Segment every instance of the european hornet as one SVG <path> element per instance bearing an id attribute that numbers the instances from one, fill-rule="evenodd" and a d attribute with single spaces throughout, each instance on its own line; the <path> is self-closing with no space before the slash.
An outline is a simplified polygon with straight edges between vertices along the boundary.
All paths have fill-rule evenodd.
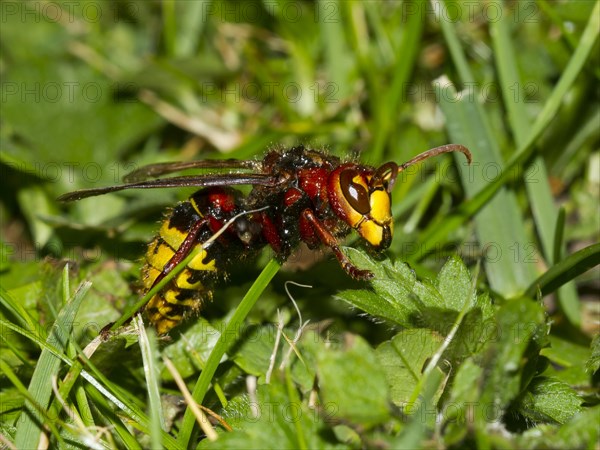
<path id="1" fill-rule="evenodd" d="M 198 312 L 204 303 L 211 299 L 214 279 L 224 276 L 227 267 L 269 245 L 281 261 L 285 261 L 301 241 L 314 250 L 323 245 L 330 248 L 345 272 L 355 279 L 370 279 L 373 273 L 355 267 L 340 249 L 339 240 L 354 229 L 372 250 L 379 251 L 390 247 L 393 233 L 393 218 L 391 214 L 391 193 L 399 173 L 419 162 L 442 153 L 461 152 L 471 161 L 470 151 L 461 145 L 450 144 L 429 150 L 400 165 L 390 161 L 377 168 L 353 162 L 344 162 L 336 157 L 300 146 L 282 151 L 269 151 L 262 160 L 208 160 L 152 164 L 134 171 L 123 178 L 127 184 L 81 190 L 63 195 L 58 200 L 72 201 L 127 189 L 198 187 L 202 188 L 174 207 L 162 224 L 159 233 L 150 244 L 146 253 L 142 281 L 147 292 L 162 279 L 195 248 L 219 231 L 233 217 L 245 212 L 209 247 L 200 251 L 183 270 L 149 301 L 145 309 L 150 321 L 160 334 L 167 333 L 186 316 Z M 186 169 L 228 169 L 235 172 L 148 179 Z M 232 186 L 251 185 L 252 189 L 246 197 Z"/>

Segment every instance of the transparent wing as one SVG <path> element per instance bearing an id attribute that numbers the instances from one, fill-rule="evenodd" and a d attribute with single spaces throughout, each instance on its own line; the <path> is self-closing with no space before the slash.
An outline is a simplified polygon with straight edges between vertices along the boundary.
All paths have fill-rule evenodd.
<path id="1" fill-rule="evenodd" d="M 58 200 L 64 202 L 74 201 L 86 198 L 124 190 L 133 189 L 174 188 L 185 187 L 210 187 L 221 186 L 244 185 L 276 186 L 279 183 L 277 178 L 271 175 L 265 174 L 221 174 L 213 175 L 184 176 L 174 177 L 137 182 L 98 188 L 84 189 L 61 195 Z"/>
<path id="2" fill-rule="evenodd" d="M 188 169 L 252 169 L 258 171 L 262 168 L 262 161 L 248 160 L 226 159 L 224 160 L 205 160 L 181 162 L 171 162 L 152 164 L 141 167 L 131 172 L 123 177 L 123 181 L 127 183 L 139 182 L 150 178 L 154 178 L 166 174 Z"/>

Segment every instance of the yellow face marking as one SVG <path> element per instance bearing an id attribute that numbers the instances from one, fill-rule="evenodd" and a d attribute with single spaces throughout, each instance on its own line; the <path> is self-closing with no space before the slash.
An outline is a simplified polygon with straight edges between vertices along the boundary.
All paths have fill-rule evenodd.
<path id="1" fill-rule="evenodd" d="M 387 192 L 380 190 L 376 190 L 370 194 L 370 202 L 371 208 L 370 215 L 373 220 L 379 224 L 386 224 L 392 220 L 390 200 L 390 196 Z"/>
<path id="2" fill-rule="evenodd" d="M 380 245 L 383 239 L 383 227 L 370 220 L 365 220 L 359 225 L 358 230 L 359 234 L 366 240 L 371 244 L 376 247 Z"/>
<path id="3" fill-rule="evenodd" d="M 364 216 L 360 214 L 353 209 L 348 210 L 348 217 L 347 219 L 349 224 L 354 228 L 364 219 Z"/>
<path id="4" fill-rule="evenodd" d="M 357 186 L 355 187 L 349 185 L 348 189 L 365 186 L 365 191 L 369 191 L 368 198 L 368 212 L 361 213 L 355 208 L 350 205 L 344 209 L 346 216 L 345 220 L 351 226 L 359 232 L 360 236 L 376 248 L 387 247 L 393 231 L 393 218 L 391 212 L 391 200 L 389 192 L 385 190 L 381 184 L 369 185 L 373 177 L 354 176 L 351 182 Z"/>
<path id="5" fill-rule="evenodd" d="M 370 180 L 370 176 L 366 181 L 364 176 L 360 174 L 359 174 L 352 178 L 352 181 L 356 184 L 361 186 L 366 190 L 368 191 L 368 186 L 367 182 Z"/>

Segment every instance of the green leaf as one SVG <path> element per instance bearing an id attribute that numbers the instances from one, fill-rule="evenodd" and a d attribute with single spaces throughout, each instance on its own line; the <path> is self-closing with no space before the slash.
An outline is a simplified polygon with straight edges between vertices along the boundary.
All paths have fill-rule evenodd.
<path id="1" fill-rule="evenodd" d="M 595 391 L 592 375 L 587 371 L 583 365 L 575 366 L 566 368 L 549 364 L 541 374 L 541 375 L 556 379 L 568 385 L 578 393 L 583 399 L 588 400 L 587 396 L 593 397 Z"/>
<path id="2" fill-rule="evenodd" d="M 85 267 L 89 270 L 87 277 L 95 287 L 89 291 L 84 302 L 79 309 L 73 332 L 78 337 L 83 335 L 88 339 L 94 339 L 102 328 L 119 317 L 119 309 L 131 296 L 131 289 L 129 284 L 120 273 L 115 273 L 116 267 L 112 261 L 102 261 L 97 264 Z"/>
<path id="3" fill-rule="evenodd" d="M 414 68 L 418 55 L 418 46 L 423 34 L 424 14 L 409 14 L 403 18 L 402 39 L 396 46 L 396 63 L 391 72 L 392 78 L 389 84 L 376 83 L 371 86 L 371 92 L 378 92 L 378 95 L 371 101 L 380 101 L 381 106 L 374 109 L 377 113 L 372 122 L 374 140 L 371 151 L 377 161 L 382 157 L 384 147 L 389 141 L 394 128 L 394 120 L 403 104 L 405 90 L 410 75 Z M 413 8 L 416 12 L 418 7 L 416 2 L 408 2 L 404 5 L 409 9 Z M 376 4 L 366 4 L 370 7 L 369 11 L 374 11 Z M 371 18 L 380 16 L 379 11 L 371 15 Z M 382 22 L 385 17 L 381 16 Z"/>
<path id="4" fill-rule="evenodd" d="M 33 186 L 21 189 L 18 193 L 18 198 L 23 209 L 23 213 L 26 217 L 29 223 L 33 236 L 34 242 L 39 249 L 43 248 L 50 241 L 53 230 L 45 222 L 40 219 L 42 215 L 50 215 L 56 212 L 56 206 L 47 196 L 40 186 Z"/>
<path id="5" fill-rule="evenodd" d="M 445 307 L 457 311 L 461 311 L 466 305 L 473 306 L 476 304 L 476 297 L 473 291 L 473 284 L 470 273 L 462 261 L 458 256 L 452 256 L 446 263 L 441 270 L 436 281 L 438 291 L 443 294 Z"/>
<path id="6" fill-rule="evenodd" d="M 483 293 L 478 295 L 473 306 L 466 313 L 454 337 L 445 353 L 445 357 L 455 363 L 459 363 L 466 357 L 478 353 L 491 339 L 495 339 L 497 329 L 494 315 L 495 313 L 489 294 Z M 445 327 L 439 329 L 446 334 L 453 323 L 448 322 Z"/>
<path id="7" fill-rule="evenodd" d="M 583 411 L 576 415 L 568 422 L 560 426 L 550 425 L 543 425 L 532 428 L 521 435 L 515 436 L 515 448 L 549 448 L 570 450 L 574 448 L 578 448 L 595 449 L 600 437 L 600 427 L 597 426 L 600 421 L 600 406 L 595 406 Z"/>
<path id="8" fill-rule="evenodd" d="M 550 346 L 542 349 L 539 354 L 547 357 L 552 362 L 565 368 L 584 365 L 584 362 L 590 358 L 590 349 L 586 347 L 582 346 L 553 335 L 549 335 Z"/>
<path id="9" fill-rule="evenodd" d="M 531 372 L 535 367 L 540 349 L 546 342 L 547 328 L 544 311 L 539 304 L 529 300 L 522 299 L 508 302 L 497 313 L 497 335 L 489 342 L 483 358 L 485 366 L 484 390 L 482 396 L 482 403 L 495 405 L 501 412 L 519 393 L 523 385 L 527 384 L 532 376 Z"/>
<path id="10" fill-rule="evenodd" d="M 481 409 L 476 407 L 479 403 L 481 393 L 482 383 L 483 369 L 471 359 L 466 359 L 458 369 L 457 373 L 453 381 L 449 399 L 441 406 L 441 410 L 444 421 L 443 425 L 446 430 L 444 437 L 445 444 L 449 446 L 455 445 L 464 439 L 469 430 L 467 424 L 475 422 L 479 424 L 482 420 L 481 417 L 474 417 L 474 413 L 481 414 Z"/>
<path id="11" fill-rule="evenodd" d="M 591 344 L 592 353 L 586 364 L 586 367 L 589 372 L 595 373 L 599 370 L 600 366 L 600 334 L 597 334 L 594 338 Z"/>
<path id="12" fill-rule="evenodd" d="M 462 363 L 452 384 L 450 399 L 441 407 L 447 430 L 446 442 L 450 445 L 460 442 L 470 429 L 474 430 L 476 437 L 480 440 L 479 445 L 484 445 L 487 441 L 486 424 L 501 419 L 513 401 L 517 399 L 523 388 L 529 384 L 535 373 L 540 348 L 544 345 L 547 332 L 544 313 L 540 305 L 531 301 L 522 300 L 508 302 L 499 309 L 494 321 L 493 334 L 487 334 L 485 347 L 479 355 L 467 359 Z M 465 424 L 470 424 L 470 428 L 465 428 Z"/>
<path id="13" fill-rule="evenodd" d="M 501 20 L 490 21 L 491 31 L 501 86 L 504 103 L 508 110 L 508 118 L 518 147 L 524 143 L 531 123 L 527 112 L 526 103 L 513 100 L 516 88 L 518 98 L 525 98 L 522 79 L 517 63 L 518 59 L 514 57 L 516 52 L 510 38 L 510 14 L 504 14 Z M 561 253 L 564 251 L 562 242 L 564 221 L 564 210 L 559 214 L 555 205 L 551 190 L 549 177 L 544 159 L 539 154 L 529 168 L 536 169 L 535 176 L 525 183 L 541 246 L 546 260 L 555 263 L 559 262 Z M 574 285 L 571 283 L 564 286 L 559 293 L 559 299 L 562 309 L 573 324 L 579 326 L 581 321 L 576 290 Z"/>
<path id="14" fill-rule="evenodd" d="M 164 353 L 173 363 L 182 377 L 186 378 L 203 369 L 206 361 L 220 336 L 218 329 L 214 328 L 207 320 L 200 316 L 194 319 L 194 323 L 181 334 L 181 338 L 165 349 Z M 160 375 L 163 380 L 171 380 L 172 378 L 168 370 L 165 367 Z"/>
<path id="15" fill-rule="evenodd" d="M 399 406 L 405 405 L 409 400 L 421 377 L 426 362 L 431 358 L 442 343 L 442 338 L 437 334 L 427 329 L 415 329 L 401 331 L 389 341 L 382 343 L 375 351 L 381 367 L 385 373 L 390 390 L 392 402 Z"/>
<path id="16" fill-rule="evenodd" d="M 424 321 L 432 323 L 431 317 L 424 317 L 432 311 L 424 312 L 426 308 L 441 310 L 446 308 L 445 300 L 431 283 L 417 281 L 414 271 L 406 264 L 400 261 L 393 264 L 389 261 L 380 262 L 373 259 L 365 253 L 347 247 L 345 251 L 354 264 L 361 268 L 368 269 L 374 273 L 374 278 L 370 281 L 374 292 L 379 298 L 373 297 L 369 291 L 362 291 L 358 294 L 347 291 L 341 292 L 338 297 L 376 316 L 391 320 L 401 325 L 406 326 Z"/>
<path id="17" fill-rule="evenodd" d="M 201 2 L 168 2 L 163 5 L 165 9 L 165 38 L 170 54 L 180 57 L 194 55 L 202 35 L 202 31 L 209 21 L 210 13 L 214 11 L 206 7 L 207 5 Z M 172 10 L 167 6 L 172 6 L 174 10 L 173 13 L 172 21 L 166 21 L 168 16 L 167 12 Z"/>
<path id="18" fill-rule="evenodd" d="M 262 449 L 267 448 L 290 449 L 327 448 L 345 448 L 335 442 L 334 436 L 326 430 L 322 415 L 326 418 L 337 418 L 335 404 L 332 412 L 328 410 L 326 404 L 316 409 L 311 409 L 303 402 L 299 401 L 297 396 L 282 377 L 275 377 L 270 385 L 260 385 L 257 390 L 255 400 L 251 400 L 246 396 L 230 403 L 223 413 L 223 418 L 234 427 L 234 431 L 220 434 L 218 440 L 211 442 L 206 439 L 201 442 L 198 448 L 215 449 Z"/>
<path id="19" fill-rule="evenodd" d="M 517 146 L 523 145 L 531 126 L 530 119 L 525 102 L 514 101 L 516 94 L 517 98 L 525 98 L 522 80 L 516 58 L 512 57 L 516 52 L 510 38 L 509 24 L 511 19 L 508 8 L 503 7 L 502 20 L 490 21 L 492 41 L 495 47 L 496 65 L 498 69 L 504 103 L 508 110 L 508 116 L 510 124 Z M 553 255 L 562 251 L 562 233 L 556 245 L 555 228 L 558 222 L 559 215 L 553 199 L 545 161 L 539 155 L 530 167 L 537 169 L 533 178 L 529 178 L 529 182 L 525 183 L 540 242 L 546 261 L 558 262 L 558 258 L 553 258 Z M 571 304 L 577 304 L 577 298 L 574 286 L 570 286 L 569 292 L 564 293 Z M 575 315 L 571 315 L 574 320 Z"/>
<path id="20" fill-rule="evenodd" d="M 315 17 L 327 17 L 332 20 L 318 20 L 318 25 L 321 30 L 320 35 L 324 52 L 324 65 L 327 72 L 327 79 L 334 85 L 340 89 L 339 95 L 346 98 L 351 92 L 351 86 L 348 82 L 352 79 L 356 61 L 353 57 L 345 39 L 338 39 L 344 34 L 343 20 L 340 13 L 341 6 L 339 0 L 336 0 L 332 3 L 320 1 L 315 3 Z"/>
<path id="21" fill-rule="evenodd" d="M 347 255 L 359 267 L 373 271 L 375 276 L 371 281 L 372 290 L 347 290 L 338 294 L 338 298 L 376 317 L 382 318 L 409 328 L 428 328 L 445 335 L 449 332 L 453 323 L 466 305 L 467 311 L 464 320 L 450 346 L 447 357 L 457 360 L 475 352 L 487 339 L 493 312 L 490 299 L 485 293 L 477 297 L 473 292 L 473 284 L 469 271 L 461 260 L 456 255 L 447 261 L 434 284 L 428 281 L 418 281 L 415 274 L 408 265 L 400 261 L 391 264 L 388 260 L 379 262 L 354 249 L 346 248 Z"/>
<path id="22" fill-rule="evenodd" d="M 318 378 L 324 404 L 333 404 L 337 409 L 335 417 L 365 426 L 381 423 L 389 418 L 387 381 L 374 351 L 363 339 L 357 336 L 346 335 L 344 348 L 340 349 L 330 348 L 321 348 L 316 357 Z"/>
<path id="23" fill-rule="evenodd" d="M 344 248 L 343 250 L 355 265 L 363 269 L 371 270 L 374 274 L 374 278 L 371 283 L 374 291 L 364 290 L 342 291 L 336 297 L 376 317 L 380 317 L 402 325 L 409 326 L 412 314 L 417 314 L 422 303 L 410 295 L 416 282 L 416 276 L 408 266 L 402 263 L 393 264 L 388 260 L 381 262 L 374 260 L 363 252 L 352 248 Z"/>
<path id="24" fill-rule="evenodd" d="M 235 348 L 235 353 L 233 359 L 237 365 L 243 369 L 246 373 L 258 376 L 264 375 L 268 369 L 271 355 L 273 354 L 277 328 L 274 324 L 264 326 L 254 326 L 247 328 L 245 333 L 241 336 L 239 348 Z"/>
<path id="25" fill-rule="evenodd" d="M 553 422 L 563 424 L 570 420 L 573 416 L 581 411 L 581 398 L 566 384 L 558 380 L 546 377 L 535 377 L 528 387 L 527 391 L 516 406 L 517 410 L 526 417 L 537 422 Z"/>
<path id="26" fill-rule="evenodd" d="M 440 371 L 433 371 L 425 381 L 424 387 L 419 397 L 419 402 L 414 409 L 413 413 L 409 418 L 407 425 L 403 428 L 401 432 L 391 443 L 390 448 L 396 448 L 407 449 L 422 448 L 426 446 L 424 441 L 427 441 L 428 432 L 434 428 L 436 423 L 437 417 L 435 405 L 437 395 L 444 381 L 444 374 Z"/>
<path id="27" fill-rule="evenodd" d="M 389 301 L 383 297 L 373 292 L 365 290 L 347 290 L 337 294 L 335 298 L 342 300 L 359 309 L 366 312 L 372 316 L 377 317 L 384 318 L 398 324 L 409 324 L 406 311 L 399 310 L 395 305 L 390 305 Z"/>

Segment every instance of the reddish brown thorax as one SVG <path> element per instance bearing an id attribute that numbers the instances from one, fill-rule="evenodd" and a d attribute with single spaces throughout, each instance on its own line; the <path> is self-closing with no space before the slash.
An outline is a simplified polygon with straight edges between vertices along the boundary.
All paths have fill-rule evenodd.
<path id="1" fill-rule="evenodd" d="M 346 235 L 353 229 L 375 250 L 389 248 L 393 231 L 391 211 L 391 190 L 398 168 L 394 163 L 388 163 L 378 169 L 355 163 L 342 163 L 339 158 L 302 147 L 297 147 L 281 152 L 271 152 L 264 158 L 264 170 L 278 175 L 280 182 L 276 187 L 255 186 L 248 199 L 248 208 L 261 204 L 274 205 L 255 217 L 261 224 L 263 238 L 283 260 L 299 242 L 304 242 L 312 249 L 324 244 L 332 249 L 346 270 L 353 276 L 360 278 L 366 274 L 354 268 L 339 249 L 338 239 Z"/>

